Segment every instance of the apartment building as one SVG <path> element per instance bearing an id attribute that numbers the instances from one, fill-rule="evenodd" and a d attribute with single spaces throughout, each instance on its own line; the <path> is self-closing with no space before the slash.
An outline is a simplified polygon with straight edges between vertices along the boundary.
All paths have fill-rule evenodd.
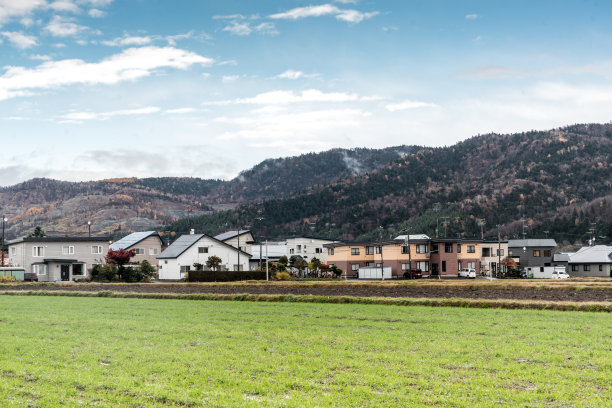
<path id="1" fill-rule="evenodd" d="M 291 257 L 293 255 L 298 255 L 309 262 L 315 257 L 323 263 L 328 263 L 327 252 L 324 247 L 324 245 L 333 243 L 334 241 L 325 239 L 307 236 L 298 236 L 294 237 L 286 238 L 287 257 Z"/>
<path id="2" fill-rule="evenodd" d="M 481 263 L 480 254 L 480 246 L 482 241 L 477 239 L 441 238 L 431 239 L 431 250 L 430 254 L 431 270 L 431 275 L 450 276 L 457 275 L 459 271 L 464 268 L 476 269 L 476 275 L 480 274 Z"/>
<path id="3" fill-rule="evenodd" d="M 495 276 L 501 267 L 501 272 L 505 272 L 505 266 L 499 264 L 508 254 L 508 241 L 482 241 L 480 244 L 480 270 L 482 275 L 489 276 Z"/>
<path id="4" fill-rule="evenodd" d="M 324 248 L 327 250 L 326 259 L 327 264 L 334 265 L 342 270 L 342 277 L 357 278 L 359 268 L 379 266 L 384 262 L 384 255 L 379 244 L 371 242 L 337 242 L 324 244 Z"/>

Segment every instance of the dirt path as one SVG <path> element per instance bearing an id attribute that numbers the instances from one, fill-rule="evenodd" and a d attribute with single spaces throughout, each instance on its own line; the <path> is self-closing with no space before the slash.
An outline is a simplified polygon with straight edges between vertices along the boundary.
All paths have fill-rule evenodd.
<path id="1" fill-rule="evenodd" d="M 593 301 L 600 302 L 612 302 L 612 288 L 605 288 L 587 289 L 518 287 L 500 288 L 481 286 L 464 287 L 458 286 L 453 287 L 417 286 L 338 285 L 321 286 L 269 284 L 216 285 L 182 284 L 93 284 L 82 283 L 78 284 L 46 284 L 0 285 L 0 291 L 23 291 L 42 290 L 53 291 L 57 290 L 92 291 L 96 292 L 106 290 L 117 292 L 197 294 L 202 293 L 233 294 L 283 294 L 329 296 L 384 297 L 433 298 L 502 299 L 583 302 Z"/>

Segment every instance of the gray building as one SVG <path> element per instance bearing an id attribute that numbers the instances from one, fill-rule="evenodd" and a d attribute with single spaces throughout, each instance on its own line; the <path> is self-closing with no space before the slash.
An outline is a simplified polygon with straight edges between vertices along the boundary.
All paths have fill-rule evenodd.
<path id="1" fill-rule="evenodd" d="M 27 237 L 8 242 L 9 263 L 11 266 L 24 268 L 26 272 L 37 273 L 39 281 L 69 281 L 83 279 L 89 276 L 92 267 L 97 264 L 105 264 L 105 256 L 108 252 L 110 237 Z"/>
<path id="2" fill-rule="evenodd" d="M 554 239 L 522 239 L 518 240 L 508 240 L 508 255 L 517 261 L 521 268 L 553 266 L 554 264 L 553 258 L 555 249 L 557 245 Z"/>
<path id="3" fill-rule="evenodd" d="M 572 276 L 589 277 L 612 277 L 612 246 L 606 245 L 594 245 L 596 246 L 584 247 L 575 253 L 570 255 L 568 263 L 569 267 L 567 272 Z"/>

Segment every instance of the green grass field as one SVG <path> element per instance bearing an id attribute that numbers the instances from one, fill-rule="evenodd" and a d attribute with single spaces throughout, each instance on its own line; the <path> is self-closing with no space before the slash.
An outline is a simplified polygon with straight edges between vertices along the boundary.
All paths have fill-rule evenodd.
<path id="1" fill-rule="evenodd" d="M 481 407 L 502 406 L 541 407 L 612 407 L 612 317 L 606 313 L 381 306 L 348 304 L 266 303 L 140 299 L 0 296 L 0 407 L 121 406 L 213 406 L 334 407 L 393 406 Z"/>

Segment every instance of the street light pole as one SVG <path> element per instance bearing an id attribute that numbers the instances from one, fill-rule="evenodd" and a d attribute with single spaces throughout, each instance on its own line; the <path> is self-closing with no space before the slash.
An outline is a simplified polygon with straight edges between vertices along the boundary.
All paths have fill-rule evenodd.
<path id="1" fill-rule="evenodd" d="M 2 242 L 0 252 L 2 253 L 1 258 L 1 266 L 4 266 L 5 257 L 4 254 L 5 232 L 5 222 L 9 221 L 7 220 L 9 219 L 5 216 L 3 216 L 2 219 Z"/>
<path id="2" fill-rule="evenodd" d="M 238 252 L 237 253 L 237 259 L 238 263 L 237 264 L 237 269 L 239 273 L 240 271 L 240 226 L 238 226 L 237 239 Z"/>
<path id="3" fill-rule="evenodd" d="M 91 221 L 87 221 L 88 229 L 88 237 L 91 237 Z"/>

